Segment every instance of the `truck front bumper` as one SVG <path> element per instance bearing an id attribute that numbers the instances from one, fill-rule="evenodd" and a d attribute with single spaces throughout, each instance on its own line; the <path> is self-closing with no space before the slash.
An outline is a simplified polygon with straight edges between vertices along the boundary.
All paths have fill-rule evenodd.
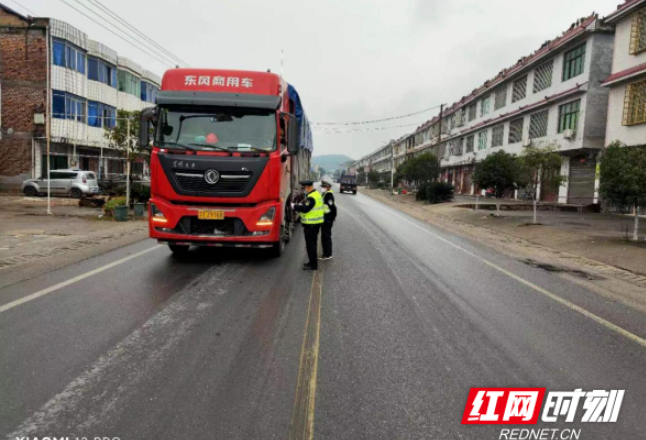
<path id="1" fill-rule="evenodd" d="M 282 217 L 282 203 L 278 201 L 269 201 L 251 206 L 211 206 L 185 205 L 180 202 L 174 203 L 158 197 L 150 199 L 149 208 L 149 233 L 150 237 L 164 243 L 200 246 L 210 246 L 221 247 L 225 246 L 246 247 L 269 247 L 280 240 Z M 203 220 L 198 218 L 198 213 L 202 211 L 218 211 L 223 213 L 224 218 L 220 220 Z M 274 207 L 274 214 L 273 221 L 261 220 Z"/>

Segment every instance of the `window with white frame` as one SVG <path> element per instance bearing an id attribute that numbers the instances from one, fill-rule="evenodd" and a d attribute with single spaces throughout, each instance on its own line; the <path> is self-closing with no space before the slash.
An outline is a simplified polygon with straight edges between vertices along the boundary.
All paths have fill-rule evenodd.
<path id="1" fill-rule="evenodd" d="M 503 145 L 504 139 L 504 126 L 502 123 L 501 125 L 495 126 L 492 130 L 492 147 L 498 147 Z"/>
<path id="2" fill-rule="evenodd" d="M 501 108 L 505 107 L 507 99 L 507 87 L 506 85 L 497 89 L 495 93 L 494 110 L 497 110 Z"/>
<path id="3" fill-rule="evenodd" d="M 474 135 L 473 135 L 466 137 L 466 149 L 465 147 L 466 153 L 474 152 Z"/>
<path id="4" fill-rule="evenodd" d="M 551 87 L 552 83 L 553 69 L 553 60 L 549 60 L 540 66 L 536 68 L 534 74 L 533 93 L 536 93 Z"/>
<path id="5" fill-rule="evenodd" d="M 529 135 L 529 139 L 535 139 L 547 136 L 548 128 L 548 120 L 549 112 L 550 111 L 546 110 L 530 115 Z"/>
<path id="6" fill-rule="evenodd" d="M 476 104 L 474 103 L 468 107 L 468 121 L 470 122 L 476 119 Z"/>
<path id="7" fill-rule="evenodd" d="M 478 133 L 478 150 L 483 150 L 487 148 L 487 141 L 488 135 L 487 137 L 488 132 L 489 131 L 485 130 Z"/>
<path id="8" fill-rule="evenodd" d="M 522 141 L 524 128 L 524 119 L 523 117 L 510 121 L 508 140 L 508 144 L 512 144 L 517 143 Z"/>
<path id="9" fill-rule="evenodd" d="M 559 106 L 559 121 L 558 132 L 562 133 L 566 130 L 571 130 L 576 131 L 578 123 L 580 108 L 581 100 L 577 100 Z"/>
<path id="10" fill-rule="evenodd" d="M 527 75 L 526 75 L 513 82 L 512 103 L 514 103 L 523 99 L 526 97 L 527 83 Z"/>
<path id="11" fill-rule="evenodd" d="M 481 100 L 480 109 L 480 115 L 481 117 L 487 115 L 490 111 L 490 100 L 491 96 L 490 95 L 485 97 Z"/>

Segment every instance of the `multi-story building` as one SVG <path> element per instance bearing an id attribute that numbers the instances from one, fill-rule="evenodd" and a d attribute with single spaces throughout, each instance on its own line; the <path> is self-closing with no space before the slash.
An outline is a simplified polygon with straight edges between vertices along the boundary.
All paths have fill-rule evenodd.
<path id="1" fill-rule="evenodd" d="M 396 144 L 396 141 L 390 141 L 389 143 L 363 157 L 352 164 L 351 168 L 362 169 L 367 172 L 370 171 L 375 171 L 380 173 L 389 172 L 393 169 L 393 150 Z"/>
<path id="2" fill-rule="evenodd" d="M 89 39 L 85 33 L 64 22 L 55 19 L 26 17 L 0 4 L 0 81 L 2 85 L 1 105 L 2 111 L 0 150 L 3 159 L 0 163 L 0 182 L 18 185 L 26 178 L 43 176 L 46 171 L 46 116 L 51 117 L 50 169 L 77 168 L 94 171 L 101 175 L 125 172 L 123 153 L 112 147 L 106 135 L 106 129 L 116 126 L 117 110 L 135 111 L 153 105 L 160 82 L 159 77 L 99 42 Z M 146 174 L 145 161 L 134 165 L 137 172 Z M 51 107 L 46 111 L 48 93 Z"/>
<path id="3" fill-rule="evenodd" d="M 606 24 L 615 26 L 615 44 L 611 74 L 602 84 L 609 88 L 609 104 L 607 120 L 606 145 L 616 141 L 627 146 L 646 145 L 646 0 L 627 0 L 603 20 Z"/>
<path id="4" fill-rule="evenodd" d="M 608 76 L 611 70 L 614 32 L 594 15 L 574 24 L 558 38 L 545 42 L 536 52 L 522 58 L 513 66 L 503 70 L 494 78 L 488 81 L 420 127 L 396 145 L 396 165 L 400 165 L 404 158 L 430 151 L 440 158 L 443 171 L 442 179 L 453 184 L 457 193 L 473 194 L 475 190 L 471 177 L 475 163 L 500 150 L 519 155 L 527 145 L 551 145 L 563 155 L 562 173 L 568 181 L 558 188 L 541 188 L 540 200 L 564 203 L 587 204 L 597 201 L 595 181 L 598 152 L 604 148 L 608 97 L 608 89 L 600 85 Z"/>

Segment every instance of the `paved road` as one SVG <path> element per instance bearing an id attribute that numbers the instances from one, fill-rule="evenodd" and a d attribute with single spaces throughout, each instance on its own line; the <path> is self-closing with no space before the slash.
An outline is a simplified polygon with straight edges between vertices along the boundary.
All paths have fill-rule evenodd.
<path id="1" fill-rule="evenodd" d="M 556 424 L 556 428 L 582 428 L 582 439 L 644 439 L 646 392 L 646 320 L 643 315 L 590 292 L 570 280 L 537 269 L 420 222 L 361 195 L 337 195 L 341 213 L 335 229 L 335 256 L 317 275 L 299 270 L 305 254 L 300 229 L 282 259 L 270 259 L 256 252 L 196 250 L 180 260 L 148 240 L 0 289 L 0 437 L 117 437 L 122 440 L 196 438 L 231 439 L 307 438 L 312 427 L 316 439 L 499 439 L 500 426 L 460 425 L 469 387 L 543 387 L 555 391 L 621 389 L 627 390 L 617 424 Z"/>

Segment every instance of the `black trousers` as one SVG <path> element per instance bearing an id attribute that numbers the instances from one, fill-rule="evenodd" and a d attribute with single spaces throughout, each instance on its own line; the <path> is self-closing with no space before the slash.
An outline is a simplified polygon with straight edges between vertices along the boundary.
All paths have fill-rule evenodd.
<path id="1" fill-rule="evenodd" d="M 318 254 L 317 250 L 318 240 L 318 236 L 321 224 L 317 224 L 315 225 L 303 225 L 304 234 L 306 243 L 306 248 L 309 261 L 309 265 L 314 268 L 318 268 Z"/>
<path id="2" fill-rule="evenodd" d="M 321 242 L 322 240 L 323 255 L 328 257 L 332 255 L 332 232 L 333 222 L 325 222 L 322 226 L 322 237 Z"/>

